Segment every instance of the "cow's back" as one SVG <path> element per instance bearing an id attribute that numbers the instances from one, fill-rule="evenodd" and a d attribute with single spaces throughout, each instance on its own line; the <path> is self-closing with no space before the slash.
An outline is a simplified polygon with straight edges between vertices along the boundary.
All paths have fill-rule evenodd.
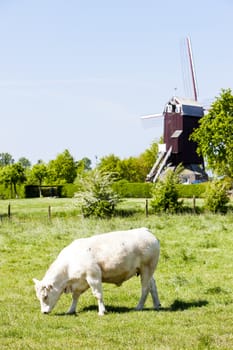
<path id="1" fill-rule="evenodd" d="M 74 243 L 77 249 L 76 254 L 81 255 L 82 259 L 85 259 L 85 262 L 91 266 L 98 265 L 102 272 L 102 280 L 105 282 L 120 284 L 134 275 L 139 274 L 145 266 L 154 271 L 158 261 L 159 255 L 159 241 L 145 228 L 131 230 L 111 232 L 90 237 L 86 239 L 76 240 Z M 79 256 L 75 257 L 80 261 Z"/>

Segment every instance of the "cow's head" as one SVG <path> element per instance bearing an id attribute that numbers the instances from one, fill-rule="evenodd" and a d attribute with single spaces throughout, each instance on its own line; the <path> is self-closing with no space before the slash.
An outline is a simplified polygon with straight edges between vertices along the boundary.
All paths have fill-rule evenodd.
<path id="1" fill-rule="evenodd" d="M 46 284 L 42 281 L 40 281 L 34 278 L 33 281 L 35 284 L 36 295 L 40 302 L 41 308 L 41 312 L 45 314 L 47 314 L 51 312 L 55 305 L 60 295 L 60 294 L 56 288 L 54 288 L 54 286 L 50 284 Z"/>

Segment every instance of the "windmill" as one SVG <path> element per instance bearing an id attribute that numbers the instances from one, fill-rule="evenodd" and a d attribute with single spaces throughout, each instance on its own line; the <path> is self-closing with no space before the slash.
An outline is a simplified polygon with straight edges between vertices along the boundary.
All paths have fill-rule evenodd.
<path id="1" fill-rule="evenodd" d="M 193 141 L 189 139 L 193 130 L 199 126 L 199 120 L 204 116 L 204 108 L 197 100 L 197 87 L 190 39 L 186 38 L 193 90 L 194 98 L 184 98 L 173 96 L 167 103 L 162 114 L 157 114 L 141 117 L 142 120 L 146 120 L 156 118 L 163 116 L 164 124 L 163 136 L 164 144 L 159 144 L 159 154 L 151 170 L 147 176 L 146 180 L 152 182 L 156 182 L 157 179 L 163 175 L 167 168 L 175 169 L 180 164 L 182 164 L 184 169 L 181 174 L 181 181 L 184 183 L 190 183 L 202 181 L 205 181 L 209 178 L 205 172 L 204 161 L 202 157 L 197 154 L 197 144 Z"/>

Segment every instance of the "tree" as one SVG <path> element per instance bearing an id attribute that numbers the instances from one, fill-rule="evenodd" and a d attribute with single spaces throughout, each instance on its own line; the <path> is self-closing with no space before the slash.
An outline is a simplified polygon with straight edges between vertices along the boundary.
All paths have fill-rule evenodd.
<path id="1" fill-rule="evenodd" d="M 111 154 L 107 156 L 101 158 L 99 164 L 98 162 L 97 168 L 100 172 L 105 173 L 114 173 L 120 175 L 119 172 L 119 164 L 121 161 L 121 159 L 113 154 Z"/>
<path id="2" fill-rule="evenodd" d="M 145 178 L 143 168 L 139 159 L 140 158 L 133 157 L 129 157 L 129 158 L 121 160 L 118 166 L 120 176 L 119 177 L 130 182 L 144 182 L 145 180 Z"/>
<path id="3" fill-rule="evenodd" d="M 204 205 L 206 209 L 214 213 L 219 212 L 225 213 L 227 210 L 226 204 L 230 201 L 230 199 L 227 193 L 229 189 L 229 184 L 225 181 L 219 180 L 215 180 L 209 183 L 205 193 L 204 201 Z"/>
<path id="4" fill-rule="evenodd" d="M 203 156 L 207 162 L 209 168 L 213 170 L 218 175 L 226 175 L 232 178 L 233 176 L 233 96 L 230 89 L 222 90 L 220 95 L 211 106 L 211 107 L 208 113 L 200 119 L 200 126 L 191 134 L 191 139 L 197 142 L 198 145 L 197 152 Z"/>
<path id="5" fill-rule="evenodd" d="M 35 164 L 32 168 L 30 175 L 30 181 L 32 182 L 36 182 L 39 186 L 39 191 L 40 197 L 42 196 L 41 191 L 41 187 L 44 180 L 47 176 L 48 174 L 48 170 L 46 164 L 40 162 L 40 163 Z"/>
<path id="6" fill-rule="evenodd" d="M 21 184 L 25 182 L 26 180 L 25 170 L 19 162 L 13 164 L 7 165 L 1 169 L 0 177 L 1 181 L 1 182 L 5 183 L 6 187 L 10 185 L 11 191 L 11 197 L 13 197 L 13 190 L 14 192 L 16 197 L 18 197 L 17 188 L 17 184 Z"/>
<path id="7" fill-rule="evenodd" d="M 27 169 L 31 167 L 31 163 L 27 158 L 23 157 L 22 157 L 17 161 L 24 167 L 22 168 Z"/>
<path id="8" fill-rule="evenodd" d="M 73 183 L 76 176 L 77 175 L 76 164 L 73 158 L 68 150 L 65 150 L 64 152 L 58 155 L 56 159 L 49 162 L 48 165 L 48 174 L 49 180 L 50 182 L 62 184 L 67 183 Z"/>
<path id="9" fill-rule="evenodd" d="M 14 159 L 13 159 L 12 155 L 11 155 L 8 153 L 0 153 L 0 166 L 4 166 L 9 165 L 14 163 Z"/>
<path id="10" fill-rule="evenodd" d="M 153 142 L 149 148 L 147 149 L 139 156 L 138 161 L 140 165 L 140 172 L 142 177 L 142 181 L 145 181 L 146 177 L 149 173 L 153 166 L 158 156 L 158 143 L 154 142 Z"/>
<path id="11" fill-rule="evenodd" d="M 77 172 L 77 173 L 82 174 L 83 172 L 91 170 L 91 160 L 89 158 L 85 157 L 80 160 L 76 162 Z"/>
<path id="12" fill-rule="evenodd" d="M 148 173 L 151 169 L 157 157 L 158 151 L 158 145 L 154 142 L 148 149 L 137 157 L 132 157 L 126 158 L 122 160 L 118 157 L 112 154 L 108 156 L 101 158 L 99 163 L 97 166 L 98 169 L 103 172 L 109 172 L 113 173 L 113 172 L 117 174 L 119 180 L 123 179 L 132 182 L 144 182 Z"/>

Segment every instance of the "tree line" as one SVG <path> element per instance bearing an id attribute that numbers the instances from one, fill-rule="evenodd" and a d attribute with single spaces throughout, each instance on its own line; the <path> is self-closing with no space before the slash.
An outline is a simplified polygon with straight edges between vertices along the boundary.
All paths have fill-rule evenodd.
<path id="1" fill-rule="evenodd" d="M 18 196 L 17 189 L 17 185 L 37 185 L 41 190 L 41 186 L 46 185 L 53 186 L 57 185 L 72 184 L 78 181 L 89 173 L 94 171 L 90 159 L 86 157 L 80 160 L 76 161 L 67 148 L 63 153 L 58 154 L 56 158 L 46 163 L 42 160 L 38 160 L 36 164 L 32 165 L 28 158 L 22 157 L 16 162 L 11 154 L 7 153 L 0 153 L 0 183 L 11 190 L 11 197 Z M 157 156 L 158 146 L 155 142 L 138 157 L 130 157 L 123 160 L 112 154 L 101 158 L 95 168 L 99 171 L 107 173 L 115 173 L 115 180 L 122 180 L 123 179 L 130 182 L 144 182 L 147 174 L 153 165 Z"/>

